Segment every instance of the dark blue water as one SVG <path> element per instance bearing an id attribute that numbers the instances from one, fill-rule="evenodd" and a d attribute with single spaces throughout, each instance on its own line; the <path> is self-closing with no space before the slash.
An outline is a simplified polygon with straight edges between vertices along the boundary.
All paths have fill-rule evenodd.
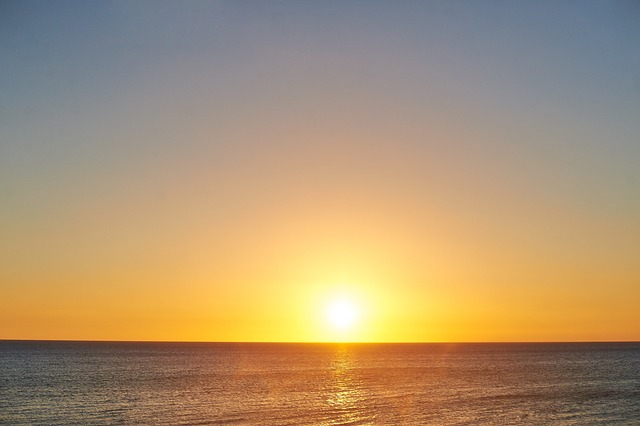
<path id="1" fill-rule="evenodd" d="M 640 343 L 520 344 L 281 344 L 28 342 L 0 341 L 0 424 L 214 424 L 319 425 L 401 424 L 412 425 L 514 424 L 593 425 L 609 424 L 640 425 Z"/>

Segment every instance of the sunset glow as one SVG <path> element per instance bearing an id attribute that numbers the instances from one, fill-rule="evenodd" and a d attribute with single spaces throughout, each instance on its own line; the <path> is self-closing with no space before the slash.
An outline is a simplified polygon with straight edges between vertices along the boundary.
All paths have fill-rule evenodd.
<path id="1" fill-rule="evenodd" d="M 344 2 L 340 1 L 70 2 L 13 2 L 0 9 L 0 302 L 0 339 L 41 339 L 299 342 L 354 341 L 392 342 L 640 340 L 640 166 L 640 92 L 638 68 L 640 25 L 622 2 Z"/>

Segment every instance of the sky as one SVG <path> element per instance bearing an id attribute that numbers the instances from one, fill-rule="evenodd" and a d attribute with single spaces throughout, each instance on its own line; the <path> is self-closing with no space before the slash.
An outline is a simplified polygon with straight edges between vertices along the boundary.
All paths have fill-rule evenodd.
<path id="1" fill-rule="evenodd" d="M 640 340 L 640 8 L 634 1 L 240 1 L 4 1 L 0 3 L 0 339 L 170 340 L 205 341 L 563 341 Z M 339 330 L 325 314 L 338 302 L 353 308 L 354 323 Z"/>

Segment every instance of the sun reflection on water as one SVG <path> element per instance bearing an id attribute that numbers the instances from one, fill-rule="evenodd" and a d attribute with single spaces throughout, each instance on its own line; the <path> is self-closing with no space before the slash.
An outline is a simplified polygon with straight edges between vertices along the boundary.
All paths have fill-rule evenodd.
<path id="1" fill-rule="evenodd" d="M 374 417 L 367 409 L 365 390 L 348 345 L 338 345 L 333 358 L 331 369 L 332 377 L 331 387 L 328 391 L 327 402 L 331 415 L 331 419 L 324 424 L 329 425 L 352 424 L 373 424 Z"/>

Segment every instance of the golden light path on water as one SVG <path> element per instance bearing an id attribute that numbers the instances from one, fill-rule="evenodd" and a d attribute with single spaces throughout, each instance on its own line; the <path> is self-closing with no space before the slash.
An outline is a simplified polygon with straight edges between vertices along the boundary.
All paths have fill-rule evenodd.
<path id="1" fill-rule="evenodd" d="M 327 398 L 327 403 L 330 408 L 329 412 L 333 418 L 324 424 L 326 425 L 361 424 L 371 424 L 374 419 L 367 407 L 365 389 L 361 380 L 355 373 L 355 365 L 351 358 L 353 355 L 346 344 L 340 344 L 336 348 L 332 365 L 333 381 L 332 389 Z"/>

